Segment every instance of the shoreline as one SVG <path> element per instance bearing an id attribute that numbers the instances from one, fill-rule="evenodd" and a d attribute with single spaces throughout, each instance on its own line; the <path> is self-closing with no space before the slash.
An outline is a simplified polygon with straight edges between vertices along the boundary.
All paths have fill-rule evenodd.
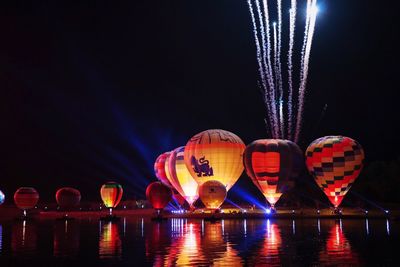
<path id="1" fill-rule="evenodd" d="M 317 219 L 385 219 L 396 220 L 400 219 L 400 210 L 394 210 L 387 213 L 380 210 L 372 210 L 367 213 L 365 211 L 358 209 L 343 208 L 342 214 L 336 214 L 332 213 L 332 209 L 321 209 L 319 215 L 315 209 L 301 209 L 297 210 L 287 209 L 277 209 L 277 213 L 269 214 L 261 210 L 254 210 L 246 212 L 225 212 L 219 213 L 203 212 L 200 210 L 193 212 L 171 213 L 170 211 L 164 211 L 161 217 L 167 219 L 204 219 L 208 220 L 233 219 Z M 107 210 L 97 211 L 45 211 L 33 210 L 27 213 L 29 219 L 87 219 L 96 219 L 107 218 L 109 214 Z M 134 210 L 114 210 L 113 215 L 120 218 L 156 218 L 156 212 L 152 209 L 136 209 Z M 18 219 L 22 219 L 22 211 L 14 209 L 0 209 L 0 221 Z"/>

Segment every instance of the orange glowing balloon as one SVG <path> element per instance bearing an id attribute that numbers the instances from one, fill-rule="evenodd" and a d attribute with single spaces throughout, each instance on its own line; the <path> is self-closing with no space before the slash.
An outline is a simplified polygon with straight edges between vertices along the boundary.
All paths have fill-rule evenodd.
<path id="1" fill-rule="evenodd" d="M 202 184 L 199 189 L 199 195 L 201 200 L 206 207 L 206 208 L 211 209 L 218 209 L 223 203 L 227 195 L 227 191 L 225 186 L 220 182 L 218 181 L 211 180 Z"/>
<path id="2" fill-rule="evenodd" d="M 211 130 L 207 130 L 193 136 L 188 142 L 185 148 L 184 154 L 184 158 L 186 165 L 192 176 L 197 182 L 200 185 L 207 181 L 214 180 L 221 182 L 226 187 L 227 191 L 234 185 L 241 175 L 244 169 L 243 162 L 243 154 L 245 147 L 245 145 L 241 139 L 236 135 L 228 131 L 217 129 L 213 129 Z"/>
<path id="3" fill-rule="evenodd" d="M 123 189 L 121 185 L 117 183 L 113 182 L 108 182 L 102 186 L 100 191 L 102 200 L 103 200 L 104 205 L 108 208 L 113 208 L 117 207 L 117 206 L 121 200 L 123 193 Z"/>

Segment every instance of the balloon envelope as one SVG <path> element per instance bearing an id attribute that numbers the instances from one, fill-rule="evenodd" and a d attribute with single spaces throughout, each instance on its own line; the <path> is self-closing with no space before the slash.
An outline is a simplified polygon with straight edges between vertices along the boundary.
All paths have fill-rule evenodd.
<path id="1" fill-rule="evenodd" d="M 198 199 L 198 183 L 194 180 L 189 171 L 185 163 L 184 158 L 184 153 L 185 147 L 182 146 L 172 151 L 167 160 L 166 163 L 169 167 L 167 168 L 169 172 L 169 176 L 170 182 L 177 191 L 183 196 L 190 206 Z"/>
<path id="2" fill-rule="evenodd" d="M 4 203 L 5 199 L 5 197 L 4 193 L 0 190 L 0 205 Z"/>
<path id="3" fill-rule="evenodd" d="M 59 189 L 56 193 L 56 200 L 58 205 L 62 208 L 72 208 L 78 206 L 81 200 L 81 196 L 80 192 L 76 189 L 68 187 L 66 187 Z"/>
<path id="4" fill-rule="evenodd" d="M 168 187 L 160 182 L 153 182 L 147 187 L 146 192 L 146 197 L 148 200 L 152 205 L 154 209 L 160 210 L 164 208 L 172 199 L 172 190 Z"/>
<path id="5" fill-rule="evenodd" d="M 170 152 L 166 152 L 160 155 L 159 155 L 154 164 L 154 171 L 157 178 L 164 184 L 170 187 L 172 187 L 172 185 L 170 183 L 165 170 L 165 163 L 168 156 L 169 156 Z"/>
<path id="6" fill-rule="evenodd" d="M 348 192 L 355 180 L 359 175 L 363 166 L 364 156 L 364 151 L 360 144 L 356 141 L 348 137 L 338 136 L 326 136 L 313 141 L 306 150 L 306 164 L 310 174 L 314 176 L 316 182 L 321 189 L 326 195 L 335 208 L 339 206 L 347 192 Z"/>
<path id="7" fill-rule="evenodd" d="M 293 186 L 294 182 L 291 178 L 299 173 L 301 169 L 301 164 L 298 163 L 302 157 L 300 148 L 294 143 L 288 140 L 274 139 L 264 139 L 260 140 L 256 140 L 247 146 L 244 153 L 244 164 L 248 175 L 263 194 L 271 205 L 274 206 L 284 191 Z"/>
<path id="8" fill-rule="evenodd" d="M 225 186 L 220 182 L 218 181 L 210 180 L 206 182 L 205 182 L 200 186 L 199 191 L 199 195 L 201 200 L 206 207 L 206 208 L 211 209 L 218 209 L 223 203 L 227 195 L 227 191 Z"/>
<path id="9" fill-rule="evenodd" d="M 117 206 L 121 200 L 123 193 L 123 189 L 121 185 L 115 182 L 108 182 L 102 186 L 100 192 L 102 200 L 104 204 L 107 208 L 113 208 L 117 207 Z"/>
<path id="10" fill-rule="evenodd" d="M 207 130 L 193 136 L 188 142 L 185 148 L 184 157 L 186 165 L 192 176 L 198 183 L 200 185 L 209 180 L 215 180 L 220 182 L 226 187 L 227 191 L 232 187 L 239 178 L 243 171 L 243 153 L 245 146 L 242 140 L 236 135 L 228 131 L 217 129 Z"/>
<path id="11" fill-rule="evenodd" d="M 30 209 L 34 208 L 37 203 L 39 199 L 39 195 L 37 191 L 34 188 L 30 187 L 21 187 L 15 192 L 14 197 L 14 201 L 17 207 L 24 210 Z"/>

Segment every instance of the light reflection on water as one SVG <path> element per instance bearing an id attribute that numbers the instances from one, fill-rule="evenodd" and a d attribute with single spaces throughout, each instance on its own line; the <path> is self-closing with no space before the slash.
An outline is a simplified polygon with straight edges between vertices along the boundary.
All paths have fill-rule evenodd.
<path id="1" fill-rule="evenodd" d="M 340 219 L 340 222 L 333 225 L 332 226 L 329 232 L 329 235 L 325 247 L 321 250 L 320 254 L 319 263 L 325 265 L 334 263 L 339 264 L 346 264 L 352 266 L 356 266 L 360 265 L 359 257 L 356 252 L 353 251 L 349 241 L 346 237 L 342 230 L 342 223 Z"/>
<path id="2" fill-rule="evenodd" d="M 120 259 L 122 254 L 122 247 L 120 235 L 119 230 L 119 224 L 114 222 L 105 222 L 100 224 L 101 232 L 99 242 L 99 259 Z"/>
<path id="3" fill-rule="evenodd" d="M 88 262 L 98 262 L 107 261 L 107 266 L 119 265 L 190 266 L 219 266 L 266 265 L 271 266 L 294 265 L 361 265 L 375 258 L 391 264 L 397 260 L 395 248 L 399 241 L 399 227 L 396 222 L 385 220 L 327 220 L 323 219 L 295 220 L 254 219 L 209 221 L 190 219 L 172 219 L 161 222 L 154 222 L 146 218 L 128 218 L 115 222 L 100 222 L 94 219 L 64 221 L 44 220 L 1 222 L 0 227 L 0 266 L 4 265 L 2 260 L 16 258 L 20 260 L 29 259 L 45 262 L 59 263 L 67 260 L 73 261 L 75 266 L 87 266 L 79 261 L 84 256 Z"/>

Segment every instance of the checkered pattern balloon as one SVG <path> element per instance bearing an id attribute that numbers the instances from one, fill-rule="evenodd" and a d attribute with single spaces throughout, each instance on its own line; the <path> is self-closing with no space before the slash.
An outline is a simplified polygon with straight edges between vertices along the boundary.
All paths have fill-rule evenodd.
<path id="1" fill-rule="evenodd" d="M 336 209 L 340 204 L 354 182 L 359 175 L 363 166 L 364 156 L 364 152 L 360 144 L 356 141 L 350 138 L 341 136 L 328 136 L 317 139 L 310 144 L 306 151 L 306 164 L 309 171 L 314 177 L 317 184 L 327 196 Z"/>

